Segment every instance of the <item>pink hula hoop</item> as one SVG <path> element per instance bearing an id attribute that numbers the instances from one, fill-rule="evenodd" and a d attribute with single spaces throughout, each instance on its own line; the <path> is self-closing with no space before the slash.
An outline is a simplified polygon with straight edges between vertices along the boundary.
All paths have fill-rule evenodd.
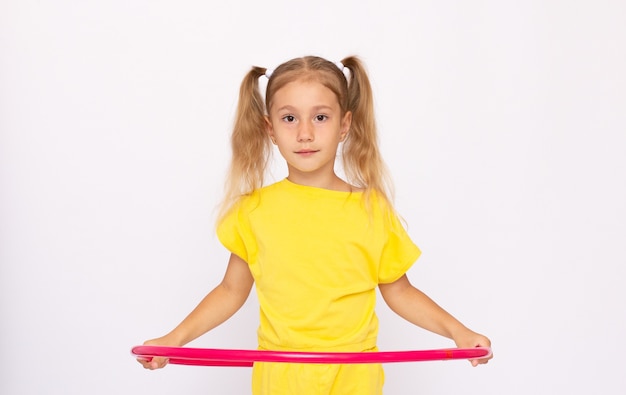
<path id="1" fill-rule="evenodd" d="M 491 349 L 487 347 L 400 351 L 370 352 L 302 352 L 255 350 L 221 349 L 153 346 L 134 346 L 131 352 L 136 358 L 150 360 L 154 357 L 163 357 L 168 358 L 171 364 L 202 366 L 225 366 L 248 367 L 252 366 L 254 362 L 312 363 L 335 364 L 376 363 L 413 362 L 427 361 L 488 358 L 491 354 Z"/>

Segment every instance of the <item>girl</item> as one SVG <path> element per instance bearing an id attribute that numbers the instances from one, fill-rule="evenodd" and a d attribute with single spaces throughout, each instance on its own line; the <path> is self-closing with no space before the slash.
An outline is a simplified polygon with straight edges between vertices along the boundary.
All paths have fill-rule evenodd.
<path id="1" fill-rule="evenodd" d="M 371 88 L 364 67 L 357 57 L 349 57 L 336 64 L 321 58 L 309 56 L 288 61 L 272 71 L 253 66 L 242 82 L 232 141 L 232 158 L 225 197 L 217 227 L 218 238 L 231 253 L 224 278 L 174 330 L 163 337 L 145 342 L 151 345 L 182 346 L 225 321 L 241 307 L 255 283 L 260 305 L 259 348 L 268 350 L 365 352 L 376 350 L 378 322 L 374 309 L 377 287 L 392 310 L 415 325 L 452 339 L 458 347 L 490 346 L 489 339 L 468 329 L 410 283 L 405 273 L 420 255 L 420 250 L 410 239 L 393 209 L 383 162 L 378 149 Z M 255 394 L 381 394 L 384 378 L 381 364 L 323 365 L 309 364 L 257 363 L 253 367 L 252 387 Z M 288 166 L 288 178 L 264 187 L 264 176 L 271 148 L 275 144 Z M 335 174 L 335 159 L 340 145 L 346 181 Z M 151 361 L 139 361 L 145 368 L 156 369 L 166 365 L 166 358 L 155 358 Z M 259 77 L 268 77 L 264 104 L 259 89 Z M 487 362 L 487 358 L 472 361 L 473 366 Z"/>

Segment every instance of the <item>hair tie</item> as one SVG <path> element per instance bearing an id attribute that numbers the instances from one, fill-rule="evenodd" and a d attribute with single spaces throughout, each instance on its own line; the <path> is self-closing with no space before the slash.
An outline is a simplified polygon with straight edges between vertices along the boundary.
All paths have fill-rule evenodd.
<path id="1" fill-rule="evenodd" d="M 345 66 L 343 64 L 341 61 L 337 61 L 339 62 L 335 62 L 335 64 L 339 69 L 339 70 L 343 71 Z"/>

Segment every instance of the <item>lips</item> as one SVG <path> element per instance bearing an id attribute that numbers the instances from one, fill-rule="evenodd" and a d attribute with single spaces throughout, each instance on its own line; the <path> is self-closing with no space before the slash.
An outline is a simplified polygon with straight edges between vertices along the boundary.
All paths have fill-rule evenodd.
<path id="1" fill-rule="evenodd" d="M 309 155 L 318 152 L 318 150 L 304 149 L 303 150 L 299 150 L 294 153 L 298 154 L 303 155 Z"/>

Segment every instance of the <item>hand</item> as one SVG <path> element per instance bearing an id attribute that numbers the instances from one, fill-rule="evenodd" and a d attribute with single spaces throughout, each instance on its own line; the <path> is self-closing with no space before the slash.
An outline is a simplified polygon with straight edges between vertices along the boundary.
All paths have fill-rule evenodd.
<path id="1" fill-rule="evenodd" d="M 170 359 L 163 357 L 155 357 L 149 359 L 140 357 L 136 360 L 146 369 L 152 370 L 159 369 L 165 367 L 168 363 Z M 181 346 L 175 342 L 171 340 L 166 336 L 154 339 L 144 342 L 143 345 L 164 346 L 169 346 L 176 347 Z"/>
<path id="2" fill-rule="evenodd" d="M 486 337 L 468 329 L 453 338 L 458 348 L 463 348 L 486 347 L 491 347 L 491 341 Z M 477 359 L 470 360 L 471 364 L 475 367 L 480 364 L 486 364 L 493 357 L 492 353 L 485 358 Z"/>

